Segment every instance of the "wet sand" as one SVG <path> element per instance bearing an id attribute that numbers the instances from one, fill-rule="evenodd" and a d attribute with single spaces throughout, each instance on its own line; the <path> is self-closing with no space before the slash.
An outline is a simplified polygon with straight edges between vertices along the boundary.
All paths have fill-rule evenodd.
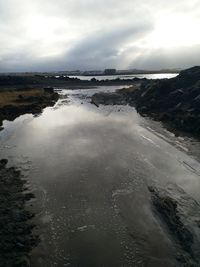
<path id="1" fill-rule="evenodd" d="M 68 98 L 63 97 L 54 107 L 45 109 L 41 116 L 24 115 L 12 122 L 4 122 L 4 129 L 0 134 L 1 147 L 0 153 L 9 158 L 10 162 L 19 167 L 28 180 L 31 188 L 36 197 L 33 207 L 37 214 L 35 219 L 41 234 L 41 243 L 32 253 L 31 266 L 35 267 L 44 266 L 67 266 L 80 267 L 99 266 L 110 267 L 147 266 L 151 267 L 162 266 L 184 266 L 177 258 L 185 253 L 173 237 L 167 227 L 153 209 L 151 197 L 148 187 L 155 186 L 163 188 L 173 184 L 172 191 L 176 192 L 175 185 L 184 190 L 184 196 L 189 196 L 200 202 L 199 192 L 200 184 L 200 166 L 198 161 L 188 155 L 184 149 L 176 146 L 178 139 L 172 138 L 166 133 L 164 138 L 155 130 L 154 123 L 139 116 L 133 108 L 126 106 L 102 106 L 98 108 L 90 103 L 90 97 L 95 90 L 114 91 L 116 87 L 104 88 L 96 89 L 72 90 L 60 91 L 62 95 L 69 94 Z M 180 207 L 185 211 L 187 203 L 180 203 Z"/>

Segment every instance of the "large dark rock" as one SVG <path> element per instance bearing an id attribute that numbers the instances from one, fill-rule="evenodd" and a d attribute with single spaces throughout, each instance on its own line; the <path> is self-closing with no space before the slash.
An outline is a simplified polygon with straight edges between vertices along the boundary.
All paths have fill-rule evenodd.
<path id="1" fill-rule="evenodd" d="M 91 102 L 98 106 L 99 104 L 110 105 L 128 104 L 135 107 L 140 114 L 150 116 L 157 120 L 165 121 L 172 131 L 174 129 L 189 133 L 198 137 L 200 137 L 200 66 L 197 66 L 183 71 L 176 77 L 171 79 L 151 80 L 144 80 L 139 88 L 132 88 L 120 90 L 115 93 L 101 93 L 93 95 Z"/>
<path id="2" fill-rule="evenodd" d="M 148 115 L 153 117 L 158 120 L 164 121 L 174 128 L 183 131 L 190 133 L 200 138 L 200 67 L 194 67 L 187 70 L 182 71 L 176 78 L 169 79 L 146 81 L 141 85 L 140 89 L 126 94 L 126 98 L 131 105 L 135 105 L 137 111 L 143 115 Z"/>
<path id="3" fill-rule="evenodd" d="M 125 104 L 125 101 L 123 95 L 122 95 L 118 93 L 97 93 L 92 96 L 92 100 L 91 102 L 97 106 L 101 105 L 99 104 L 110 105 L 121 105 Z"/>
<path id="4" fill-rule="evenodd" d="M 177 87 L 184 87 L 193 86 L 198 82 L 200 81 L 200 66 L 197 66 L 181 71 L 178 77 L 174 79 Z"/>

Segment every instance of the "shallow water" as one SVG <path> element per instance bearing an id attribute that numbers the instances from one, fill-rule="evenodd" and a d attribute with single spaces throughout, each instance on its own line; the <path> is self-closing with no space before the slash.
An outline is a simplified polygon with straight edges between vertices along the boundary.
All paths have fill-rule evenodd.
<path id="1" fill-rule="evenodd" d="M 81 90 L 63 90 L 59 93 L 63 96 L 53 108 L 46 108 L 41 116 L 22 115 L 13 122 L 4 122 L 4 129 L 0 134 L 0 157 L 8 157 L 11 165 L 16 165 L 22 170 L 37 198 L 33 203 L 33 208 L 37 213 L 35 220 L 38 226 L 42 241 L 39 247 L 35 249 L 31 257 L 31 266 L 36 267 L 66 266 L 79 267 L 100 266 L 109 267 L 148 266 L 152 267 L 161 266 L 178 266 L 175 260 L 176 245 L 153 211 L 147 186 L 156 184 L 164 188 L 169 183 L 176 184 L 196 200 L 200 202 L 200 165 L 198 161 L 188 155 L 188 147 L 184 145 L 184 141 L 177 138 L 152 121 L 140 117 L 133 108 L 126 106 L 102 106 L 98 108 L 90 103 L 90 96 L 96 91 L 114 91 L 116 87 L 100 87 L 95 89 Z"/>

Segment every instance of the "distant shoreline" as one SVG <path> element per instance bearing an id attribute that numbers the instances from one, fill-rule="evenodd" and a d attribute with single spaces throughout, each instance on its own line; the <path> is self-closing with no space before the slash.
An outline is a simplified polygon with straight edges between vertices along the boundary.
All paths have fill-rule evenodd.
<path id="1" fill-rule="evenodd" d="M 34 75 L 29 76 L 29 75 L 20 76 L 12 75 L 0 75 L 0 90 L 4 90 L 7 88 L 23 88 L 50 87 L 66 88 L 77 87 L 83 87 L 106 86 L 110 86 L 121 85 L 123 86 L 128 85 L 132 85 L 136 83 L 140 83 L 147 80 L 156 79 L 174 78 L 177 74 L 168 74 L 160 73 L 158 74 L 142 74 L 139 77 L 136 73 L 134 76 L 128 75 L 111 75 L 101 76 L 103 75 L 95 76 L 71 76 L 71 77 L 63 75 L 52 76 Z"/>
<path id="2" fill-rule="evenodd" d="M 104 74 L 106 73 L 98 74 L 99 73 L 95 74 L 79 74 L 81 75 L 74 74 L 66 75 L 69 76 L 80 76 L 78 77 L 85 76 L 114 76 L 123 76 L 140 75 L 157 74 L 177 74 L 177 75 L 181 72 L 177 70 L 172 70 L 170 71 L 146 71 L 130 72 L 125 73 L 123 72 L 119 72 L 112 74 Z"/>
<path id="3" fill-rule="evenodd" d="M 63 75 L 70 76 L 100 76 L 119 75 L 131 75 L 156 74 L 160 74 L 164 73 L 169 74 L 171 73 L 176 74 L 181 73 L 179 72 L 183 70 L 181 69 L 171 69 L 151 70 L 136 70 L 138 69 L 130 71 L 128 70 L 116 70 L 116 72 L 112 74 L 109 74 L 105 72 L 101 71 L 78 71 L 80 70 L 74 71 L 50 71 L 48 72 L 44 71 L 38 72 L 40 71 L 32 71 L 8 72 L 0 72 L 0 76 L 36 76 L 34 75 L 49 76 Z"/>
<path id="4" fill-rule="evenodd" d="M 6 88 L 10 88 L 14 89 L 19 88 L 23 88 L 28 89 L 26 88 L 47 87 L 55 87 L 62 88 L 86 86 L 105 86 L 126 85 L 131 85 L 135 83 L 136 82 L 141 82 L 147 80 L 145 79 L 135 78 L 131 79 L 127 79 L 121 80 L 123 79 L 102 80 L 98 80 L 94 79 L 90 80 L 81 80 L 77 78 L 72 78 L 61 76 L 63 77 L 57 77 L 57 78 L 53 76 L 46 77 L 38 75 L 34 75 L 36 76 L 0 76 L 0 90 L 5 90 Z"/>

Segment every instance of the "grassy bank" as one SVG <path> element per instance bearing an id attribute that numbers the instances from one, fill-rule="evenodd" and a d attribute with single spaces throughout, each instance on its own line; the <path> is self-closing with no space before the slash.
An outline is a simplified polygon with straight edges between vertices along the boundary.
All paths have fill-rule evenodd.
<path id="1" fill-rule="evenodd" d="M 52 106 L 58 99 L 58 94 L 54 92 L 52 88 L 48 88 L 44 89 L 36 88 L 37 89 L 10 90 L 6 90 L 0 91 L 0 127 L 2 124 L 3 120 L 13 120 L 17 117 L 23 114 L 28 113 L 36 114 L 41 113 L 42 109 L 43 109 L 48 106 Z"/>
<path id="2" fill-rule="evenodd" d="M 44 89 L 31 89 L 29 90 L 20 90 L 13 91 L 15 90 L 9 90 L 0 92 L 0 108 L 4 107 L 8 105 L 16 106 L 23 105 L 28 105 L 30 101 L 30 97 L 42 97 L 44 94 Z M 29 98 L 29 102 L 28 100 Z"/>

